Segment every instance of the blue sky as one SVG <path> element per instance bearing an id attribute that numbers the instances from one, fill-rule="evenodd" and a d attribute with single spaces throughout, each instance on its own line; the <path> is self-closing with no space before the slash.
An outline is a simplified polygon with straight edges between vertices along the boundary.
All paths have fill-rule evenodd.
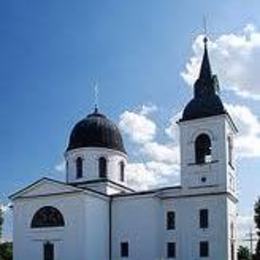
<path id="1" fill-rule="evenodd" d="M 1 118 L 0 131 L 1 154 L 0 167 L 1 180 L 0 185 L 0 198 L 4 203 L 8 202 L 7 195 L 45 175 L 62 179 L 63 175 L 56 167 L 61 164 L 71 128 L 77 121 L 93 110 L 94 101 L 93 80 L 99 81 L 99 105 L 101 110 L 119 124 L 124 118 L 126 111 L 143 117 L 156 125 L 156 143 L 167 144 L 169 136 L 164 133 L 174 116 L 179 112 L 192 96 L 192 89 L 180 73 L 192 74 L 186 69 L 191 57 L 198 57 L 199 53 L 192 49 L 196 44 L 197 36 L 203 32 L 202 20 L 205 14 L 208 19 L 208 31 L 213 44 L 211 63 L 214 69 L 214 62 L 220 65 L 215 67 L 222 70 L 216 53 L 221 53 L 221 36 L 236 34 L 242 36 L 248 33 L 257 34 L 260 29 L 260 3 L 256 0 L 249 3 L 242 0 L 214 1 L 130 0 L 91 1 L 81 0 L 74 1 L 56 0 L 37 1 L 32 0 L 13 0 L 0 2 L 0 30 L 1 34 L 0 49 L 0 114 Z M 259 154 L 257 150 L 252 156 L 241 156 L 238 160 L 238 169 L 240 193 L 240 212 L 247 217 L 259 191 L 260 178 L 259 171 Z M 246 76 L 252 84 L 246 90 L 248 95 L 241 95 L 243 85 L 229 77 L 219 77 L 221 84 L 223 100 L 235 106 L 242 106 L 247 109 L 254 115 L 254 119 L 258 120 L 260 113 L 259 99 L 253 98 L 260 92 L 254 84 L 260 77 L 251 75 L 249 70 Z M 141 162 L 137 160 L 140 144 L 123 129 L 124 137 L 131 162 L 141 163 L 146 160 L 151 160 L 145 153 Z M 260 57 L 257 39 L 252 52 L 245 55 L 253 71 L 258 69 L 255 58 Z M 10 237 L 10 217 L 6 217 L 5 236 Z M 157 108 L 152 112 L 144 113 L 142 105 Z M 244 66 L 244 56 L 237 60 Z M 260 135 L 255 129 L 255 139 Z M 245 29 L 250 23 L 254 28 Z M 230 87 L 237 87 L 240 91 L 235 91 Z M 229 86 L 225 88 L 226 78 Z M 255 121 L 254 127 L 259 127 Z"/>

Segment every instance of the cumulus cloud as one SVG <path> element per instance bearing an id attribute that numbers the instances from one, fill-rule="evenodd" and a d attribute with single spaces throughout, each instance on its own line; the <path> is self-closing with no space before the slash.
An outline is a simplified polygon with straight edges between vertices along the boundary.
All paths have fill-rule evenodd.
<path id="1" fill-rule="evenodd" d="M 178 165 L 174 164 L 167 164 L 162 162 L 152 161 L 147 162 L 129 163 L 126 168 L 127 172 L 128 180 L 129 185 L 137 190 L 145 190 L 149 188 L 153 188 L 163 186 L 173 186 L 177 184 L 179 180 L 179 169 Z"/>
<path id="2" fill-rule="evenodd" d="M 142 106 L 142 108 L 136 111 L 125 111 L 120 117 L 119 125 L 121 129 L 135 145 L 139 154 L 139 158 L 144 158 L 144 161 L 140 162 L 129 163 L 127 170 L 128 181 L 131 186 L 139 190 L 164 185 L 173 185 L 178 182 L 179 168 L 179 151 L 177 145 L 170 138 L 167 143 L 162 143 L 157 140 L 156 132 L 157 126 L 155 122 L 150 117 L 151 113 L 157 110 L 157 106 L 151 105 L 153 106 Z"/>
<path id="3" fill-rule="evenodd" d="M 154 139 L 156 132 L 156 124 L 151 120 L 146 117 L 147 109 L 144 112 L 143 110 L 138 113 L 129 111 L 125 111 L 122 115 L 121 113 L 120 119 L 119 126 L 125 134 L 129 135 L 134 142 L 139 143 L 145 143 L 150 141 Z"/>
<path id="4" fill-rule="evenodd" d="M 165 144 L 161 144 L 157 142 L 147 142 L 149 143 L 145 143 L 141 149 L 141 151 L 151 159 L 159 162 L 172 163 L 178 163 L 179 161 L 179 156 L 178 147 L 170 143 Z"/>
<path id="5" fill-rule="evenodd" d="M 225 107 L 226 107 L 239 130 L 238 136 L 235 139 L 234 145 L 235 145 L 238 156 L 242 158 L 249 157 L 260 157 L 260 122 L 259 118 L 255 115 L 249 107 L 241 105 L 226 104 Z"/>
<path id="6" fill-rule="evenodd" d="M 260 89 L 259 85 L 260 79 L 259 69 L 260 65 L 260 32 L 252 25 L 247 25 L 242 31 L 241 33 L 233 34 L 235 33 L 221 35 L 215 39 L 210 39 L 208 44 L 210 52 L 211 64 L 213 68 L 213 72 L 215 72 L 222 83 L 221 87 L 232 91 L 240 96 L 260 100 Z M 192 86 L 198 75 L 203 51 L 203 47 L 202 34 L 195 39 L 192 47 L 193 51 L 193 54 L 186 65 L 184 70 L 181 74 L 182 78 L 190 85 Z"/>

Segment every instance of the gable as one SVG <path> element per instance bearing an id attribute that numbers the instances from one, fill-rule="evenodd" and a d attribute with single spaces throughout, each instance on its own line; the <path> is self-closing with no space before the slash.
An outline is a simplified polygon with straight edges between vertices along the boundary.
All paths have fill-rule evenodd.
<path id="1" fill-rule="evenodd" d="M 42 196 L 46 196 L 56 194 L 69 193 L 80 192 L 83 190 L 58 181 L 46 178 L 43 178 L 15 193 L 10 196 L 10 199 L 14 199 L 24 197 L 22 198 L 29 197 Z"/>

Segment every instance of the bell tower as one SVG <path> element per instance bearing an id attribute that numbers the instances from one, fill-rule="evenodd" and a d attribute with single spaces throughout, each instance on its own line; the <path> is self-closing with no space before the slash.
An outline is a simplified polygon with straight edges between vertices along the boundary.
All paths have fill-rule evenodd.
<path id="1" fill-rule="evenodd" d="M 205 36 L 204 41 L 204 52 L 200 70 L 199 76 L 194 85 L 194 97 L 187 105 L 184 110 L 182 117 L 178 122 L 180 129 L 181 165 L 181 184 L 184 189 L 209 189 L 220 192 L 228 192 L 232 194 L 236 197 L 236 177 L 233 156 L 233 140 L 236 133 L 237 129 L 232 119 L 224 107 L 222 101 L 219 96 L 219 86 L 217 76 L 212 74 L 209 58 L 207 44 L 208 40 Z"/>

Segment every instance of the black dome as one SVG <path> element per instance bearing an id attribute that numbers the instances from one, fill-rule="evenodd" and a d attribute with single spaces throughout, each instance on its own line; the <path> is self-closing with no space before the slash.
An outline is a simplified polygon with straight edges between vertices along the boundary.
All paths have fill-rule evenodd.
<path id="1" fill-rule="evenodd" d="M 90 114 L 85 118 L 77 123 L 74 127 L 71 133 L 67 150 L 71 150 L 84 147 L 102 147 L 111 149 L 126 153 L 123 142 L 121 134 L 117 126 L 104 115 L 95 111 L 94 113 Z"/>
<path id="2" fill-rule="evenodd" d="M 194 98 L 188 103 L 183 112 L 182 120 L 189 120 L 194 119 L 201 118 L 218 115 L 226 113 L 225 109 L 221 100 L 219 96 L 217 95 L 212 95 L 206 99 L 204 98 Z"/>

